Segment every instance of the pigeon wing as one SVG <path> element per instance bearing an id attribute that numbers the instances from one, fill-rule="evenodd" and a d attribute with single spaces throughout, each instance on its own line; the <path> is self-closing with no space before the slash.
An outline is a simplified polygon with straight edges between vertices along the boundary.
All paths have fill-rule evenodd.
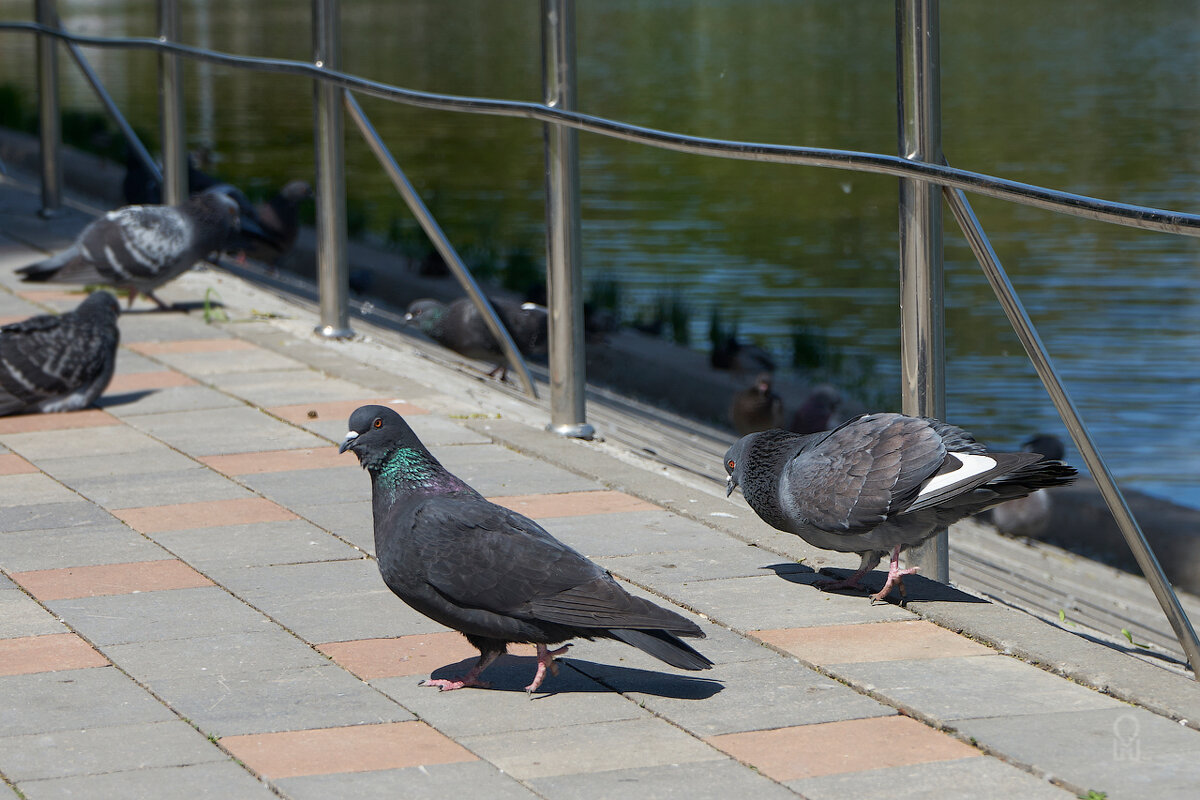
<path id="1" fill-rule="evenodd" d="M 194 235 L 193 225 L 178 209 L 167 206 L 127 206 L 109 213 L 86 229 L 80 240 L 81 248 L 97 277 L 118 283 L 155 278 L 168 271 L 189 251 Z M 63 275 L 59 279 L 79 282 L 90 275 L 76 274 L 69 277 Z M 86 265 L 78 265 L 77 272 Z"/>
<path id="2" fill-rule="evenodd" d="M 946 448 L 936 430 L 926 420 L 894 414 L 860 415 L 804 449 L 785 465 L 780 480 L 780 499 L 788 513 L 823 531 L 848 534 L 866 532 L 912 504 L 923 485 L 941 469 L 947 457 Z"/>
<path id="3" fill-rule="evenodd" d="M 103 328 L 85 324 L 72 314 L 60 316 L 41 315 L 0 328 L 0 415 L 26 410 L 45 400 L 66 396 L 96 381 L 107 371 L 111 371 L 117 333 L 116 327 Z"/>

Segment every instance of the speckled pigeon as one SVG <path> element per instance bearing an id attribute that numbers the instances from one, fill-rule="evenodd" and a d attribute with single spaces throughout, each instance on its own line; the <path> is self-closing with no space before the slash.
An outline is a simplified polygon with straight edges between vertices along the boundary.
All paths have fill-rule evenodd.
<path id="1" fill-rule="evenodd" d="M 858 570 L 847 579 L 820 583 L 823 588 L 856 588 L 860 579 L 891 551 L 890 569 L 884 587 L 871 598 L 882 601 L 898 583 L 903 595 L 903 576 L 916 570 L 898 568 L 901 548 L 917 545 L 951 523 L 1012 498 L 1022 497 L 1039 488 L 1069 483 L 1076 474 L 1076 469 L 1034 453 L 992 453 L 961 428 L 937 420 L 890 413 L 861 415 L 828 432 L 800 435 L 777 429 L 751 434 L 737 441 L 725 454 L 728 494 L 740 486 L 749 505 L 767 523 L 780 530 L 796 534 L 810 544 L 828 550 L 858 553 L 862 559 Z"/>
<path id="2" fill-rule="evenodd" d="M 432 299 L 422 299 L 413 302 L 407 309 L 406 320 L 438 343 L 467 357 L 502 364 L 505 358 L 498 342 L 487 327 L 483 317 L 469 298 L 459 298 L 448 305 Z M 547 346 L 547 310 L 541 305 L 488 298 L 521 352 L 527 355 L 544 353 Z M 502 372 L 502 365 L 492 372 Z"/>
<path id="3" fill-rule="evenodd" d="M 43 412 L 71 411 L 87 407 L 104 391 L 112 377 L 119 338 L 117 322 L 119 306 L 114 296 L 104 290 L 93 293 L 74 310 L 62 315 L 41 315 L 0 327 L 0 415 Z"/>
<path id="4" fill-rule="evenodd" d="M 478 676 L 513 642 L 536 644 L 538 668 L 526 692 L 538 690 L 548 670 L 556 672 L 554 659 L 569 647 L 547 648 L 572 638 L 620 640 L 676 667 L 689 670 L 708 669 L 713 663 L 677 637 L 704 637 L 700 627 L 682 616 L 627 593 L 608 572 L 559 541 L 530 519 L 489 501 L 443 467 L 396 412 L 383 406 L 363 406 L 351 414 L 348 433 L 339 451 L 353 450 L 371 477 L 376 555 L 385 584 L 401 599 L 417 611 L 464 634 L 481 655 L 477 663 L 460 679 L 423 681 L 444 691 L 483 685 Z"/>
<path id="5" fill-rule="evenodd" d="M 238 208 L 235 200 L 220 192 L 209 191 L 195 195 L 178 207 L 158 205 L 126 206 L 110 212 L 86 226 L 69 249 L 53 257 L 17 270 L 23 281 L 84 284 L 106 284 L 128 289 L 130 307 L 140 291 L 162 308 L 168 307 L 153 294 L 153 290 L 181 274 L 197 261 L 223 248 L 238 225 Z"/>

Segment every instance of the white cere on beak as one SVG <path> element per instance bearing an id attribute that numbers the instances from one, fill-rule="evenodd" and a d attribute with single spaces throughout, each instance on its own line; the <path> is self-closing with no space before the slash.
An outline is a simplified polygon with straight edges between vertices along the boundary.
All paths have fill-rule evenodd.
<path id="1" fill-rule="evenodd" d="M 344 439 L 344 443 L 349 442 L 358 437 L 359 433 L 355 431 L 349 431 L 346 435 Z"/>

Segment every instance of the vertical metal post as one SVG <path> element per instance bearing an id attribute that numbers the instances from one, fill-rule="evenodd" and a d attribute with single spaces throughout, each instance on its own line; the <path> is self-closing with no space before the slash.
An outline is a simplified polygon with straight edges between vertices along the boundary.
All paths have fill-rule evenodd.
<path id="1" fill-rule="evenodd" d="M 899 215 L 902 389 L 902 409 L 905 414 L 945 418 L 942 213 L 940 186 L 909 179 L 900 179 Z M 896 0 L 898 100 L 900 156 L 909 159 L 941 163 L 939 20 L 939 0 Z M 909 559 L 926 576 L 944 583 L 949 582 L 948 539 L 944 530 L 919 547 L 910 550 Z"/>
<path id="2" fill-rule="evenodd" d="M 179 55 L 159 51 L 159 92 L 163 166 L 162 203 L 172 205 L 178 205 L 187 199 L 189 192 L 184 120 L 184 102 L 182 82 L 182 65 Z M 176 0 L 158 0 L 158 28 L 159 40 L 163 42 L 176 42 L 179 38 L 179 12 Z"/>
<path id="3" fill-rule="evenodd" d="M 314 128 L 316 159 L 315 193 L 320 322 L 315 331 L 322 336 L 335 339 L 352 337 L 354 333 L 349 324 L 349 283 L 347 259 L 347 237 L 345 217 L 344 140 L 342 90 L 334 84 L 314 80 Z M 340 13 L 338 0 L 313 0 L 313 61 L 318 68 L 335 69 L 340 68 Z"/>
<path id="4" fill-rule="evenodd" d="M 547 123 L 544 128 L 546 160 L 547 272 L 550 395 L 551 419 L 548 429 L 565 436 L 588 439 L 594 436 L 594 428 L 586 423 L 584 346 L 577 130 Z M 547 106 L 567 110 L 576 108 L 574 0 L 542 0 L 544 101 Z"/>
<path id="5" fill-rule="evenodd" d="M 49 36 L 38 36 L 36 46 L 37 70 L 37 81 L 39 96 L 39 124 L 42 188 L 42 207 L 39 213 L 44 217 L 54 216 L 59 212 L 62 202 L 62 171 L 60 157 L 61 135 L 58 82 L 57 40 Z M 35 19 L 40 24 L 51 27 L 59 27 L 55 0 L 35 0 Z"/>

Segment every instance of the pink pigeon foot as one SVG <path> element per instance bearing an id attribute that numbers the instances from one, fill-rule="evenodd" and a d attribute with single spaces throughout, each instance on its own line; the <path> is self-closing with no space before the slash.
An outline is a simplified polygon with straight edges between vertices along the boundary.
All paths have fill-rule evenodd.
<path id="1" fill-rule="evenodd" d="M 418 685 L 438 688 L 442 691 L 450 691 L 467 687 L 490 688 L 490 683 L 478 680 L 478 676 L 499 656 L 501 652 L 483 653 L 472 668 L 463 677 L 456 679 L 425 679 Z"/>
<path id="2" fill-rule="evenodd" d="M 537 654 L 538 666 L 533 681 L 524 689 L 529 696 L 540 687 L 548 669 L 551 675 L 558 675 L 558 666 L 554 660 L 557 656 L 565 654 L 572 645 L 568 644 L 551 651 L 547 649 L 545 645 L 537 644 Z"/>
<path id="3" fill-rule="evenodd" d="M 918 568 L 899 569 L 899 560 L 900 547 L 896 546 L 893 551 L 890 562 L 888 575 L 884 585 L 880 591 L 871 595 L 872 602 L 877 601 L 884 601 L 894 586 L 899 586 L 901 597 L 905 595 L 903 577 L 918 572 Z"/>
<path id="4" fill-rule="evenodd" d="M 843 589 L 861 589 L 860 582 L 861 578 L 871 570 L 859 570 L 846 578 L 842 579 L 821 579 L 814 581 L 812 585 L 823 591 L 829 591 Z"/>

